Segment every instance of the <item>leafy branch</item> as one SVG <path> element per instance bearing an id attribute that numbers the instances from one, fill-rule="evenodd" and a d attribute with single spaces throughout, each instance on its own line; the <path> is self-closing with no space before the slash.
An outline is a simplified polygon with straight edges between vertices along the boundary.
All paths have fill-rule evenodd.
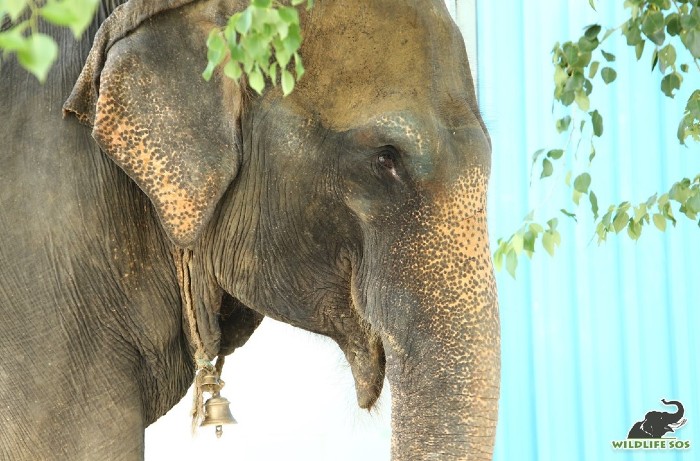
<path id="1" fill-rule="evenodd" d="M 208 51 L 208 64 L 202 75 L 208 82 L 217 66 L 223 65 L 223 73 L 237 82 L 245 72 L 248 78 L 248 84 L 260 95 L 265 87 L 265 76 L 276 86 L 278 72 L 280 77 L 283 94 L 287 95 L 293 91 L 295 84 L 304 74 L 303 62 L 298 52 L 302 39 L 298 11 L 293 7 L 307 2 L 307 9 L 313 7 L 313 0 L 291 0 L 292 7 L 282 5 L 279 1 L 267 0 L 253 0 L 246 9 L 233 15 L 224 28 L 211 30 L 207 41 Z M 296 78 L 289 69 L 292 59 L 294 63 L 294 71 Z"/>
<path id="2" fill-rule="evenodd" d="M 207 40 L 207 65 L 202 75 L 208 81 L 218 66 L 223 65 L 223 74 L 237 82 L 245 73 L 249 86 L 259 93 L 263 92 L 266 77 L 276 86 L 279 74 L 284 95 L 291 93 L 296 83 L 305 73 L 299 50 L 302 39 L 297 6 L 306 3 L 307 9 L 313 7 L 313 0 L 290 0 L 291 7 L 276 0 L 251 0 L 248 8 L 231 16 L 225 27 L 212 29 Z M 69 28 L 77 40 L 92 22 L 100 0 L 48 0 L 43 4 L 38 0 L 0 0 L 0 25 L 9 21 L 10 26 L 0 33 L 0 63 L 15 54 L 20 65 L 43 83 L 58 56 L 58 45 L 51 36 L 38 32 L 39 19 L 55 25 Z"/>
<path id="3" fill-rule="evenodd" d="M 590 25 L 578 40 L 555 45 L 552 51 L 554 70 L 554 100 L 570 110 L 570 114 L 556 120 L 555 127 L 559 133 L 569 132 L 570 138 L 579 137 L 575 148 L 539 150 L 533 155 L 533 166 L 541 161 L 541 179 L 553 176 L 557 163 L 572 162 L 576 159 L 582 140 L 587 139 L 590 145 L 588 164 L 578 171 L 574 181 L 572 169 L 566 172 L 564 183 L 571 192 L 571 199 L 577 207 L 582 197 L 587 195 L 599 243 L 605 241 L 610 233 L 618 234 L 626 228 L 628 237 L 636 241 L 641 236 L 644 226 L 652 223 L 659 231 L 666 231 L 668 221 L 675 226 L 677 222 L 672 206 L 675 202 L 679 213 L 694 221 L 700 212 L 700 174 L 692 180 L 685 178 L 673 184 L 667 193 L 655 193 L 646 201 L 633 206 L 629 200 L 609 207 L 603 215 L 599 215 L 598 198 L 591 187 L 593 179 L 588 171 L 596 155 L 594 139 L 604 135 L 604 115 L 590 107 L 590 95 L 593 90 L 593 81 L 599 79 L 606 85 L 616 81 L 615 55 L 602 49 L 602 44 L 616 32 L 625 38 L 626 44 L 634 49 L 637 60 L 641 60 L 646 45 L 651 43 L 654 48 L 651 59 L 651 71 L 657 69 L 661 72 L 660 91 L 668 97 L 673 99 L 683 84 L 683 75 L 690 72 L 689 62 L 700 72 L 700 0 L 625 0 L 625 6 L 631 15 L 622 25 L 604 31 L 599 24 Z M 498 239 L 494 258 L 499 268 L 505 258 L 508 273 L 515 276 L 519 256 L 523 254 L 532 257 L 537 239 L 541 237 L 543 247 L 552 255 L 561 238 L 545 237 L 544 227 L 536 223 L 531 212 L 519 230 L 507 239 Z M 688 139 L 700 142 L 700 90 L 695 90 L 688 99 L 676 133 L 680 143 L 685 146 Z M 576 213 L 561 209 L 564 215 L 576 220 Z M 556 218 L 552 218 L 555 226 L 550 228 L 552 236 L 556 232 Z M 590 5 L 595 9 L 595 0 L 589 0 Z M 581 122 L 573 124 L 573 117 Z"/>
<path id="4" fill-rule="evenodd" d="M 77 40 L 90 24 L 99 4 L 99 0 L 49 0 L 39 6 L 37 0 L 0 0 L 0 24 L 8 17 L 13 25 L 0 33 L 0 61 L 5 60 L 10 54 L 16 54 L 19 64 L 36 77 L 40 82 L 44 82 L 48 73 L 58 56 L 58 46 L 53 38 L 38 31 L 38 22 L 39 18 L 49 23 L 69 28 Z M 18 23 L 21 18 L 26 18 Z"/>

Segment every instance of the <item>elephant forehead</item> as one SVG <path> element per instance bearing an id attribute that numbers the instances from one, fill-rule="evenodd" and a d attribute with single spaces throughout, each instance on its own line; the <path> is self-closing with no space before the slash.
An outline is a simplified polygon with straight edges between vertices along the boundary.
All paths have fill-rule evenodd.
<path id="1" fill-rule="evenodd" d="M 330 128 L 340 130 L 350 129 L 379 114 L 402 111 L 422 112 L 429 111 L 450 117 L 455 108 L 463 110 L 456 118 L 461 119 L 469 115 L 466 93 L 471 92 L 466 77 L 468 68 L 459 33 L 442 4 L 381 1 L 367 1 L 346 2 L 332 1 L 319 2 L 304 24 L 305 37 L 302 54 L 307 71 L 293 95 L 293 101 L 320 117 L 322 122 Z"/>

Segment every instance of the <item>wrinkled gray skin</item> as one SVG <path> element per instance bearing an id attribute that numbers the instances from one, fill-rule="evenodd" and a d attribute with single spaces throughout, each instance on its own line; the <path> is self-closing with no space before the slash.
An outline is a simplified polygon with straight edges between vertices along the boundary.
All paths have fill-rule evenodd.
<path id="1" fill-rule="evenodd" d="M 66 31 L 51 30 L 63 51 L 43 87 L 11 61 L 3 65 L 0 86 L 0 294 L 0 418 L 0 459 L 141 460 L 144 429 L 181 399 L 194 376 L 193 355 L 183 317 L 183 296 L 191 297 L 206 355 L 228 354 L 245 342 L 264 315 L 333 338 L 345 353 L 355 378 L 359 406 L 370 409 L 379 395 L 385 373 L 392 388 L 392 460 L 470 460 L 491 458 L 497 413 L 499 362 L 498 315 L 486 228 L 485 201 L 491 143 L 478 113 L 462 39 L 441 1 L 321 0 L 302 20 L 306 74 L 290 98 L 271 88 L 260 97 L 217 74 L 208 84 L 199 75 L 205 64 L 207 32 L 242 6 L 234 1 L 133 0 L 121 8 L 104 1 L 97 19 L 82 41 L 74 44 Z M 178 259 L 184 247 L 191 252 L 188 284 L 178 278 Z"/>

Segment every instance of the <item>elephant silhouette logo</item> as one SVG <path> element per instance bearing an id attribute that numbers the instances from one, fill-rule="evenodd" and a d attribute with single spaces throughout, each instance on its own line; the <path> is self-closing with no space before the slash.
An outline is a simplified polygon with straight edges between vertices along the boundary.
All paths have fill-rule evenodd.
<path id="1" fill-rule="evenodd" d="M 635 423 L 630 430 L 627 439 L 633 439 L 662 438 L 667 432 L 674 432 L 686 424 L 687 420 L 684 417 L 685 410 L 683 404 L 676 400 L 668 400 L 662 399 L 661 402 L 665 405 L 673 405 L 677 408 L 674 413 L 663 411 L 651 411 L 647 412 L 643 420 Z"/>

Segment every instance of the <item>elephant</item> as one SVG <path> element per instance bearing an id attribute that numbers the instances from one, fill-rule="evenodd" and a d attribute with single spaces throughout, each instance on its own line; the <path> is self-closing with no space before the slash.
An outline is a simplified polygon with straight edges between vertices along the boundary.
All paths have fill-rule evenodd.
<path id="1" fill-rule="evenodd" d="M 42 85 L 23 71 L 14 58 L 2 62 L 0 140 L 0 354 L 0 460 L 138 460 L 144 457 L 144 429 L 184 397 L 200 364 L 241 348 L 265 316 L 332 339 L 344 353 L 354 379 L 358 406 L 370 410 L 380 394 L 386 376 L 391 390 L 391 460 L 491 460 L 498 409 L 500 354 L 498 304 L 487 230 L 486 200 L 492 142 L 479 112 L 464 43 L 442 0 L 319 0 L 300 16 L 306 73 L 288 97 L 269 81 L 261 96 L 217 71 L 209 82 L 203 80 L 208 32 L 248 5 L 246 0 L 103 0 L 84 38 L 74 41 L 67 30 L 39 23 L 61 46 L 57 65 Z"/>
<path id="2" fill-rule="evenodd" d="M 683 418 L 684 414 L 684 408 L 681 402 L 674 400 L 669 400 L 662 399 L 661 402 L 665 405 L 674 405 L 678 408 L 675 413 L 652 411 L 646 413 L 644 420 L 636 422 L 629 431 L 628 438 L 631 439 L 657 438 L 662 438 L 667 432 L 673 432 L 684 425 L 687 420 Z"/>

